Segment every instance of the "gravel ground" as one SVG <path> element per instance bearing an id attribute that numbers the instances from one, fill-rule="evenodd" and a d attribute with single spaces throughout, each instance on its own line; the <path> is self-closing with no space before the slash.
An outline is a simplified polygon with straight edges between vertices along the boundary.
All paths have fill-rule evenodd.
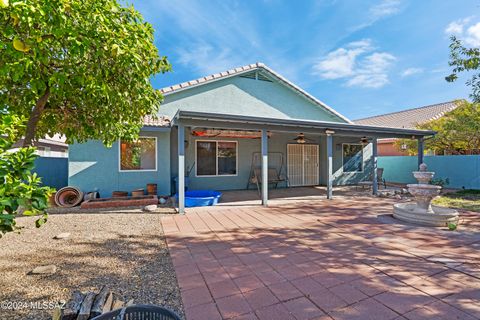
<path id="1" fill-rule="evenodd" d="M 60 300 L 68 300 L 73 290 L 88 291 L 97 291 L 105 284 L 114 292 L 122 296 L 124 301 L 132 299 L 137 303 L 164 305 L 174 310 L 183 317 L 183 306 L 175 274 L 164 238 L 160 220 L 161 215 L 156 213 L 124 212 L 110 213 L 66 214 L 50 214 L 47 224 L 38 229 L 34 228 L 34 219 L 30 217 L 18 218 L 18 225 L 25 226 L 19 234 L 8 234 L 0 239 L 0 303 L 5 301 L 22 303 L 56 302 Z M 0 319 L 50 319 L 51 310 L 36 310 L 29 307 L 23 307 L 18 310 L 10 310 L 0 309 Z M 53 264 L 57 266 L 57 272 L 52 275 L 28 275 L 36 266 Z M 53 236 L 65 232 L 72 233 L 68 239 L 54 241 Z"/>

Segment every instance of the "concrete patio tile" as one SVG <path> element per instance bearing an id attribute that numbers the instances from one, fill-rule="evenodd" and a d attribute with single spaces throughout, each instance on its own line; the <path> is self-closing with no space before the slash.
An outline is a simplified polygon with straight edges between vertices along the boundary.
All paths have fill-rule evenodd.
<path id="1" fill-rule="evenodd" d="M 220 298 L 216 300 L 217 306 L 223 318 L 227 319 L 240 316 L 241 315 L 251 313 L 251 309 L 245 298 L 244 298 L 242 294 L 237 294 L 232 296 Z"/>
<path id="2" fill-rule="evenodd" d="M 205 282 L 201 274 L 195 274 L 191 275 L 177 276 L 177 280 L 179 284 L 179 286 L 182 291 L 198 287 L 204 286 Z"/>
<path id="3" fill-rule="evenodd" d="M 305 277 L 297 279 L 291 281 L 292 284 L 303 293 L 306 295 L 310 294 L 317 291 L 321 291 L 325 289 L 325 287 L 324 287 L 317 282 L 312 279 L 312 278 L 308 277 Z"/>
<path id="4" fill-rule="evenodd" d="M 208 283 L 208 286 L 212 295 L 214 299 L 216 299 L 220 298 L 237 294 L 240 294 L 240 291 L 233 281 L 230 279 L 226 280 L 224 280 L 217 282 L 212 283 Z"/>
<path id="5" fill-rule="evenodd" d="M 255 312 L 259 320 L 292 320 L 293 316 L 291 315 L 287 309 L 283 304 L 279 303 L 279 304 L 274 305 L 258 310 Z"/>
<path id="6" fill-rule="evenodd" d="M 189 320 L 222 320 L 222 317 L 219 312 L 216 305 L 213 303 L 209 303 L 207 304 L 199 305 L 194 307 L 188 308 L 185 309 L 186 318 Z"/>
<path id="7" fill-rule="evenodd" d="M 213 300 L 210 293 L 208 289 L 204 284 L 203 286 L 183 291 L 182 292 L 182 298 L 185 308 L 188 308 L 203 304 L 210 303 L 214 302 L 213 301 Z"/>
<path id="8" fill-rule="evenodd" d="M 263 287 L 246 292 L 243 294 L 249 304 L 253 310 L 257 310 L 261 308 L 266 307 L 278 303 L 279 301 L 267 287 Z"/>
<path id="9" fill-rule="evenodd" d="M 284 304 L 288 311 L 298 320 L 304 320 L 315 319 L 319 317 L 324 315 L 325 313 L 309 300 L 305 297 L 301 297 L 293 300 L 286 301 Z"/>
<path id="10" fill-rule="evenodd" d="M 359 313 L 369 320 L 385 320 L 396 319 L 398 316 L 398 314 L 389 308 L 375 300 L 371 298 L 363 300 L 351 306 L 360 312 Z"/>
<path id="11" fill-rule="evenodd" d="M 373 298 L 386 306 L 399 313 L 403 314 L 415 308 L 418 308 L 431 302 L 435 299 L 413 288 L 411 290 L 402 292 L 385 292 L 378 295 Z"/>
<path id="12" fill-rule="evenodd" d="M 344 307 L 348 305 L 348 303 L 327 289 L 323 289 L 325 290 L 315 292 L 309 295 L 311 300 L 324 311 L 329 312 L 334 310 L 340 308 Z"/>
<path id="13" fill-rule="evenodd" d="M 342 284 L 328 289 L 336 295 L 341 298 L 349 304 L 352 304 L 359 301 L 366 299 L 368 296 L 361 292 L 351 285 L 349 284 Z"/>
<path id="14" fill-rule="evenodd" d="M 220 319 L 219 308 L 223 307 L 224 319 L 309 319 L 312 305 L 320 311 L 328 311 L 329 315 L 312 315 L 312 319 L 413 319 L 417 318 L 460 319 L 480 318 L 480 257 L 480 236 L 475 236 L 476 229 L 451 232 L 403 224 L 388 216 L 393 200 L 363 197 L 354 199 L 340 197 L 330 201 L 295 201 L 276 207 L 263 208 L 257 207 L 217 207 L 193 211 L 193 216 L 172 216 L 161 220 L 185 305 L 187 319 Z M 477 220 L 479 214 L 471 214 L 464 219 Z M 456 248 L 446 254 L 445 248 Z"/>
<path id="15" fill-rule="evenodd" d="M 249 314 L 241 315 L 237 317 L 232 318 L 232 320 L 258 320 L 258 317 L 253 313 L 247 313 Z"/>
<path id="16" fill-rule="evenodd" d="M 302 292 L 301 292 L 294 286 L 289 282 L 283 282 L 279 283 L 268 286 L 269 288 L 275 295 L 279 300 L 284 301 L 291 299 L 296 298 L 303 296 Z"/>
<path id="17" fill-rule="evenodd" d="M 256 274 L 259 279 L 266 285 L 271 285 L 277 283 L 288 281 L 277 272 L 272 269 L 272 271 L 264 271 L 257 273 Z"/>
<path id="18" fill-rule="evenodd" d="M 240 290 L 243 293 L 259 288 L 263 287 L 264 285 L 258 277 L 252 274 L 248 274 L 248 275 L 233 279 L 233 280 Z"/>

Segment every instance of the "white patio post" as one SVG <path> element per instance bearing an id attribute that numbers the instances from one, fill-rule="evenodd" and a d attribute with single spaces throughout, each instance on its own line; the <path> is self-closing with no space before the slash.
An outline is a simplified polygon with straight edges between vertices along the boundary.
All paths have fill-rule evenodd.
<path id="1" fill-rule="evenodd" d="M 372 191 L 373 195 L 377 195 L 378 191 L 378 186 L 377 167 L 378 161 L 377 142 L 377 138 L 373 138 L 372 143 L 372 160 L 373 172 L 372 176 L 373 178 L 372 187 Z"/>
<path id="2" fill-rule="evenodd" d="M 267 131 L 266 129 L 262 129 L 261 134 L 262 132 L 261 141 L 262 163 L 262 202 L 263 206 L 267 206 L 268 204 L 268 138 Z"/>
<path id="3" fill-rule="evenodd" d="M 418 143 L 418 165 L 417 169 L 424 161 L 424 139 L 425 138 L 421 137 L 417 139 Z"/>
<path id="4" fill-rule="evenodd" d="M 327 199 L 332 199 L 333 197 L 333 131 L 331 131 L 327 130 L 326 143 L 327 153 L 326 151 L 327 157 Z"/>
<path id="5" fill-rule="evenodd" d="M 178 197 L 178 210 L 180 214 L 185 214 L 185 130 L 184 125 L 179 123 L 178 126 L 178 191 L 177 189 Z"/>

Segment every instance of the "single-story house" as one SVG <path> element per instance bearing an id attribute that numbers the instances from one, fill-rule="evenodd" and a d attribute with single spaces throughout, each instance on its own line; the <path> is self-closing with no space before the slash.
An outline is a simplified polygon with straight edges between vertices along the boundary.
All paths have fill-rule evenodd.
<path id="1" fill-rule="evenodd" d="M 80 144 L 71 144 L 69 154 L 69 185 L 77 186 L 84 191 L 98 190 L 102 197 L 108 197 L 115 190 L 128 191 L 144 187 L 149 183 L 157 183 L 160 196 L 178 192 L 180 213 L 184 211 L 184 199 L 185 183 L 192 189 L 235 190 L 246 189 L 249 182 L 274 180 L 281 187 L 326 185 L 328 198 L 332 198 L 332 186 L 350 184 L 367 179 L 374 179 L 373 191 L 377 191 L 376 174 L 377 138 L 411 138 L 419 140 L 419 163 L 423 158 L 423 138 L 435 132 L 406 128 L 393 128 L 356 124 L 324 103 L 261 63 L 241 67 L 162 89 L 165 98 L 156 119 L 148 117 L 137 141 L 129 142 L 120 140 L 108 149 L 99 141 L 90 141 Z M 262 203 L 266 206 L 268 199 L 268 183 L 260 186 Z M 173 181 L 178 181 L 177 187 Z"/>
<path id="2" fill-rule="evenodd" d="M 419 125 L 442 117 L 447 113 L 456 109 L 459 105 L 458 100 L 409 109 L 396 112 L 390 113 L 354 120 L 354 123 L 358 124 L 376 126 L 382 126 L 396 128 L 402 128 L 415 129 Z M 378 156 L 409 156 L 408 145 L 403 145 L 399 148 L 396 144 L 398 139 L 394 138 L 378 139 Z"/>

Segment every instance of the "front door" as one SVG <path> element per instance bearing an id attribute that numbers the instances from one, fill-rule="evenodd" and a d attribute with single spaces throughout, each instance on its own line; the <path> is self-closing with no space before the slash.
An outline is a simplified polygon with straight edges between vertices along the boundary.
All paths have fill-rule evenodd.
<path id="1" fill-rule="evenodd" d="M 319 152 L 318 145 L 310 144 L 287 144 L 287 171 L 289 186 L 307 186 L 318 185 L 319 181 Z"/>

